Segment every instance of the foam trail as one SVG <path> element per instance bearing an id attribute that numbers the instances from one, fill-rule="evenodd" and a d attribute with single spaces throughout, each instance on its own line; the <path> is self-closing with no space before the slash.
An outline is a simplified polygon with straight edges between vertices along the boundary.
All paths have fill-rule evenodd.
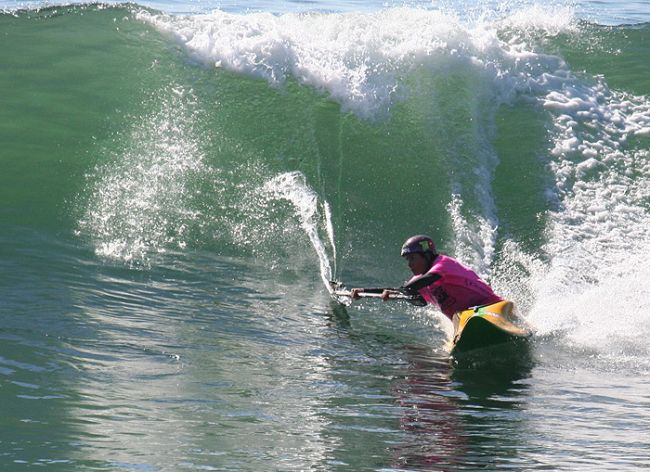
<path id="1" fill-rule="evenodd" d="M 332 249 L 332 258 L 334 265 L 332 274 L 336 274 L 336 260 L 337 262 L 336 246 L 334 236 L 334 230 L 332 218 L 331 208 L 328 202 L 324 200 L 323 205 L 324 211 L 325 225 L 329 242 Z"/>
<path id="2" fill-rule="evenodd" d="M 274 199 L 286 200 L 292 204 L 300 221 L 301 227 L 307 235 L 317 254 L 319 261 L 321 277 L 328 291 L 332 291 L 330 284 L 333 274 L 326 248 L 319 235 L 319 229 L 316 217 L 318 216 L 318 195 L 307 185 L 305 177 L 301 172 L 295 171 L 278 175 L 266 183 L 262 189 L 264 193 Z M 331 220 L 327 215 L 329 207 L 325 204 L 325 211 L 328 235 L 333 249 L 335 248 Z"/>
<path id="3" fill-rule="evenodd" d="M 495 251 L 497 231 L 498 225 L 494 214 L 488 214 L 488 216 L 472 215 L 470 220 L 463 215 L 461 194 L 455 193 L 447 207 L 450 216 L 455 237 L 455 254 L 457 258 L 473 267 L 483 277 L 489 277 Z M 492 195 L 488 196 L 492 201 Z"/>

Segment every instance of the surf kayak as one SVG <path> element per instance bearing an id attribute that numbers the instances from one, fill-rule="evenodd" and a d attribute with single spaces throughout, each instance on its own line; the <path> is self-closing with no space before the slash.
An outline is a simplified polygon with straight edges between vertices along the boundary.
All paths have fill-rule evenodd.
<path id="1" fill-rule="evenodd" d="M 490 305 L 475 307 L 457 313 L 453 316 L 454 334 L 451 344 L 451 355 L 504 343 L 518 343 L 532 336 L 532 330 L 522 326 L 522 322 L 513 312 L 513 303 L 509 301 L 503 301 Z"/>

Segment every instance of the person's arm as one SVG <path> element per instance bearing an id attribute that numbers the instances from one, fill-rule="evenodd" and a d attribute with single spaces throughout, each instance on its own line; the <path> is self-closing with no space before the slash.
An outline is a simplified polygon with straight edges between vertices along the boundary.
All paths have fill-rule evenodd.
<path id="1" fill-rule="evenodd" d="M 419 290 L 432 284 L 441 279 L 441 275 L 437 273 L 432 273 L 430 274 L 424 274 L 419 276 L 412 279 L 401 288 L 402 292 L 411 295 L 418 295 Z"/>
<path id="2" fill-rule="evenodd" d="M 356 299 L 360 298 L 359 294 L 362 293 L 373 293 L 382 294 L 386 291 L 393 290 L 394 292 L 394 289 L 386 288 L 354 288 L 350 290 L 350 296 L 352 299 Z"/>
<path id="3" fill-rule="evenodd" d="M 396 295 L 408 295 L 408 303 L 412 304 L 416 306 L 426 306 L 427 304 L 426 300 L 422 296 L 417 293 L 409 293 L 400 288 L 399 290 L 393 289 L 385 289 L 382 293 L 381 297 L 383 301 L 387 301 Z"/>
<path id="4" fill-rule="evenodd" d="M 381 297 L 383 301 L 387 301 L 394 295 L 401 295 L 404 293 L 399 290 L 393 289 L 384 289 L 382 292 Z"/>
<path id="5" fill-rule="evenodd" d="M 422 295 L 419 294 L 419 290 L 434 283 L 441 278 L 441 274 L 433 273 L 431 274 L 424 274 L 412 279 L 400 288 L 401 292 L 414 298 L 408 302 L 414 305 L 422 307 L 427 305 L 427 302 Z"/>
<path id="6" fill-rule="evenodd" d="M 361 294 L 366 293 L 381 294 L 381 298 L 384 302 L 394 298 L 404 298 L 405 294 L 409 298 L 408 301 L 417 306 L 422 306 L 426 305 L 426 301 L 418 294 L 407 293 L 401 288 L 397 289 L 393 288 L 354 288 L 350 290 L 350 298 L 355 299 L 355 300 L 361 298 Z"/>
<path id="7" fill-rule="evenodd" d="M 399 294 L 406 295 L 413 297 L 409 302 L 417 306 L 425 306 L 427 303 L 425 299 L 418 293 L 419 290 L 435 282 L 441 278 L 440 274 L 435 273 L 431 274 L 424 274 L 414 278 L 406 284 L 398 289 L 386 288 L 354 288 L 350 290 L 350 297 L 353 299 L 360 299 L 360 293 L 381 293 L 381 298 L 385 301 L 389 300 L 391 296 Z"/>

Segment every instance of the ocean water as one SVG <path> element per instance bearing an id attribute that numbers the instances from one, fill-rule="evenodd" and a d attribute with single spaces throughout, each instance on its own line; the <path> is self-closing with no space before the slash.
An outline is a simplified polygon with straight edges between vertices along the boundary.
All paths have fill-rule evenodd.
<path id="1" fill-rule="evenodd" d="M 641 470 L 650 467 L 650 301 L 650 5 L 646 1 L 463 2 L 215 2 L 186 0 L 137 3 L 71 4 L 2 1 L 0 32 L 0 470 L 103 471 L 296 470 L 334 471 Z M 430 233 L 441 250 L 469 264 L 515 305 L 536 332 L 529 351 L 489 350 L 464 361 L 451 359 L 445 347 L 451 324 L 433 309 L 367 301 L 346 308 L 330 301 L 326 280 L 337 279 L 351 286 L 399 286 L 409 275 L 397 249 L 414 233 Z"/>

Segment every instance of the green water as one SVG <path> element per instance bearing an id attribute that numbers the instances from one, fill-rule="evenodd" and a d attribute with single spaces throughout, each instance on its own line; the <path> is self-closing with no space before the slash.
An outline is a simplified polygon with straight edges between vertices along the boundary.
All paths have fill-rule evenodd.
<path id="1" fill-rule="evenodd" d="M 213 59 L 125 7 L 57 7 L 0 16 L 0 146 L 0 469 L 11 471 L 45 468 L 49 470 L 637 470 L 650 465 L 646 441 L 648 422 L 647 269 L 637 265 L 648 249 L 648 96 L 647 26 L 604 28 L 583 24 L 558 34 L 493 26 L 501 38 L 527 34 L 530 55 L 515 61 L 506 45 L 481 50 L 460 32 L 441 32 L 449 44 L 438 50 L 415 49 L 389 67 L 370 69 L 356 87 L 338 89 L 326 69 L 290 71 L 277 85 Z M 319 254 L 337 277 L 352 285 L 400 285 L 408 272 L 396 251 L 407 235 L 428 231 L 442 250 L 472 264 L 503 294 L 513 299 L 538 332 L 529 351 L 496 350 L 459 363 L 444 350 L 450 326 L 435 310 L 367 302 L 345 308 L 332 303 L 321 279 Z M 286 50 L 251 46 L 250 56 L 268 68 L 326 57 L 328 49 L 309 37 Z M 357 63 L 371 64 L 398 39 L 376 35 L 359 50 L 349 44 L 346 59 L 352 77 Z M 558 109 L 554 96 L 592 100 L 601 109 Z M 403 17 L 393 13 L 386 19 L 402 26 Z M 570 146 L 573 132 L 586 147 Z M 327 222 L 332 222 L 334 244 L 328 240 Z M 361 20 L 336 19 L 351 28 Z M 326 14 L 320 20 L 324 32 L 331 24 Z M 565 140 L 568 150 L 553 152 Z"/>

